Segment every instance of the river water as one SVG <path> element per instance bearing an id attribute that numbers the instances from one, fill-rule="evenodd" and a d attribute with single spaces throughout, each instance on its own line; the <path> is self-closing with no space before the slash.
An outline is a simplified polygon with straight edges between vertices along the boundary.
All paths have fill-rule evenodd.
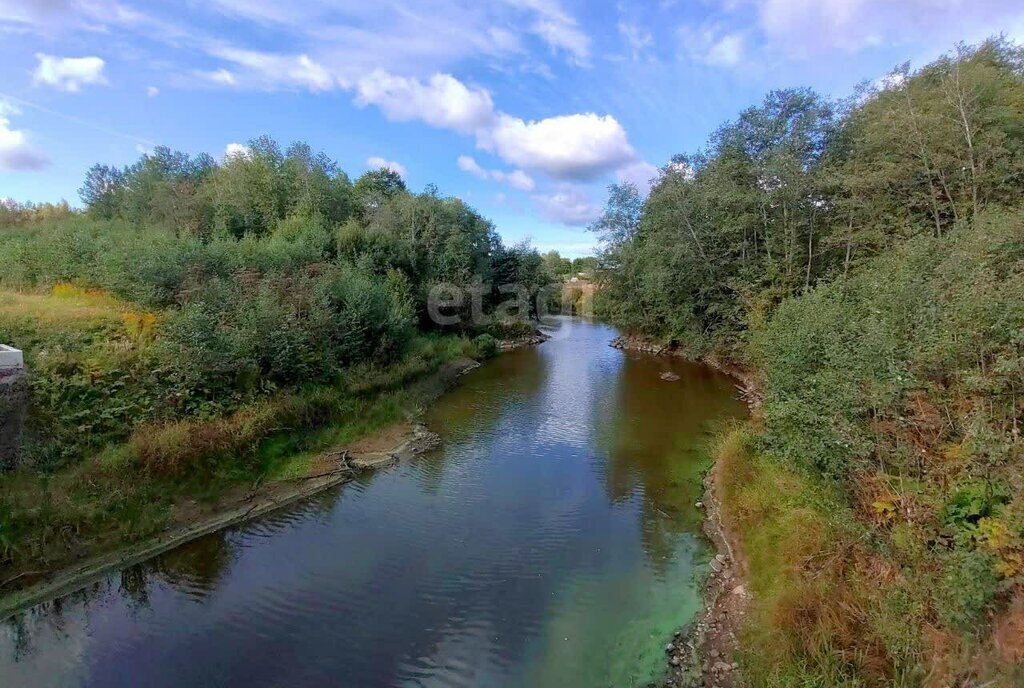
<path id="1" fill-rule="evenodd" d="M 427 411 L 426 424 L 444 439 L 434 452 L 245 524 L 205 538 L 109 577 L 85 590 L 33 608 L 4 623 L 0 636 L 0 686 L 478 686 L 492 688 L 507 686 L 643 686 L 662 677 L 671 632 L 699 610 L 699 584 L 712 553 L 700 535 L 699 470 L 708 435 L 717 424 L 744 413 L 729 380 L 712 370 L 682 361 L 623 353 L 608 346 L 616 331 L 601 325 L 564 319 L 553 341 L 503 355 L 473 372 Z"/>

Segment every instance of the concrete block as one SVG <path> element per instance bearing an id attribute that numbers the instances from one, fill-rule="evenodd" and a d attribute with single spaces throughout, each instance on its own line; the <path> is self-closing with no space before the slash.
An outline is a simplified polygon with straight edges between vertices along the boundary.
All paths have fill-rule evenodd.
<path id="1" fill-rule="evenodd" d="M 22 352 L 9 346 L 0 345 L 0 471 L 17 467 L 21 463 L 23 456 L 22 448 L 23 435 L 27 412 L 28 398 L 28 381 Z"/>
<path id="2" fill-rule="evenodd" d="M 22 351 L 6 345 L 0 344 L 0 370 L 20 369 L 24 368 L 24 359 Z"/>

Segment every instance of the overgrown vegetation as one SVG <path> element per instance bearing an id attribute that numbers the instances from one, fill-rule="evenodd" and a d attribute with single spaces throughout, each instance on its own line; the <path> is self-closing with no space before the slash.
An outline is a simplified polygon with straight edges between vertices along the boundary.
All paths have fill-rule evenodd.
<path id="1" fill-rule="evenodd" d="M 1024 576 L 1024 453 L 1020 435 L 1024 355 L 1024 52 L 1004 40 L 989 40 L 911 72 L 906 66 L 845 102 L 832 103 L 807 90 L 779 91 L 717 132 L 705 152 L 672 160 L 644 203 L 631 187 L 613 187 L 607 213 L 595 228 L 607 239 L 600 307 L 617 324 L 680 346 L 695 355 L 717 354 L 751 365 L 762 374 L 763 402 L 752 431 L 725 439 L 721 452 L 734 456 L 727 508 L 746 548 L 757 599 L 745 640 L 745 676 L 753 685 L 1020 685 L 1024 644 L 1018 633 Z"/>
<path id="2" fill-rule="evenodd" d="M 64 205 L 3 205 L 0 218 L 0 340 L 24 350 L 31 374 L 28 430 L 20 468 L 0 477 L 0 567 L 48 563 L 89 542 L 131 539 L 158 531 L 176 497 L 217 492 L 239 481 L 267 477 L 281 459 L 281 446 L 303 451 L 302 437 L 337 438 L 339 427 L 367 429 L 399 418 L 396 395 L 413 380 L 460 356 L 489 357 L 497 347 L 490 335 L 471 341 L 480 332 L 532 331 L 525 314 L 503 307 L 504 319 L 440 327 L 429 318 L 428 296 L 437 284 L 487 285 L 480 298 L 487 314 L 504 298 L 497 287 L 514 282 L 534 293 L 553 279 L 537 252 L 527 245 L 505 246 L 491 223 L 458 199 L 442 197 L 434 188 L 411 194 L 399 176 L 385 169 L 368 172 L 353 182 L 326 157 L 299 143 L 283 151 L 265 136 L 220 163 L 159 148 L 124 170 L 98 165 L 90 170 L 81 192 L 87 207 L 83 213 Z M 469 315 L 469 302 L 445 306 L 445 315 Z"/>

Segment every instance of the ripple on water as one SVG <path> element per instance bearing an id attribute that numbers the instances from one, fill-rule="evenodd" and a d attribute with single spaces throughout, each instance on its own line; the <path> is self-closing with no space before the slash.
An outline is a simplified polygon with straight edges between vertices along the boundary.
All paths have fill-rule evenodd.
<path id="1" fill-rule="evenodd" d="M 94 592 L 35 609 L 0 634 L 0 685 L 99 685 L 478 686 L 579 686 L 645 684 L 661 671 L 665 638 L 698 605 L 693 575 L 705 558 L 687 486 L 697 473 L 676 470 L 679 462 L 691 461 L 703 420 L 741 412 L 728 381 L 684 364 L 671 364 L 680 381 L 667 385 L 657 378 L 666 363 L 629 359 L 606 345 L 615 333 L 603 326 L 574 323 L 567 338 L 501 356 L 473 373 L 429 410 L 427 423 L 444 438 L 443 447 L 420 458 L 274 512 L 230 531 L 205 538 L 108 580 Z"/>

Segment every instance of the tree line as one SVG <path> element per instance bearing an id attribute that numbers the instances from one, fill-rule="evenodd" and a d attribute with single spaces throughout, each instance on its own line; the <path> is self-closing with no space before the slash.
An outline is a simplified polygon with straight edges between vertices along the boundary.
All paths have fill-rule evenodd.
<path id="1" fill-rule="evenodd" d="M 725 505 L 745 539 L 755 597 L 744 642 L 745 676 L 754 685 L 1017 685 L 1021 647 L 1011 641 L 1024 578 L 1024 403 L 1024 50 L 999 37 L 957 50 L 915 71 L 906 66 L 836 102 L 805 88 L 776 91 L 716 131 L 701 152 L 677 156 L 662 170 L 646 200 L 631 185 L 612 186 L 605 213 L 592 227 L 603 239 L 598 312 L 622 327 L 678 346 L 695 356 L 712 355 L 746 364 L 760 380 L 761 400 L 728 484 L 736 503 Z M 722 451 L 737 454 L 735 434 Z"/>
<path id="2" fill-rule="evenodd" d="M 206 154 L 194 156 L 159 147 L 123 169 L 97 164 L 89 170 L 81 190 L 84 212 L 61 205 L 29 206 L 5 205 L 0 216 L 0 287 L 21 291 L 110 296 L 131 312 L 123 327 L 100 326 L 57 333 L 27 314 L 0 317 L 0 338 L 26 350 L 33 373 L 33 429 L 41 465 L 56 465 L 123 436 L 139 423 L 224 413 L 283 389 L 338 380 L 353 366 L 384 365 L 403 360 L 424 332 L 500 338 L 532 330 L 527 313 L 507 308 L 479 323 L 464 317 L 458 325 L 443 327 L 431 319 L 428 306 L 432 290 L 439 284 L 483 285 L 483 309 L 489 315 L 508 298 L 498 287 L 517 283 L 533 294 L 554 279 L 529 243 L 505 245 L 493 224 L 460 199 L 442 196 L 432 185 L 420 194 L 409 190 L 401 177 L 388 169 L 369 170 L 353 182 L 331 159 L 300 142 L 283 149 L 266 136 L 218 162 Z M 470 302 L 448 306 L 445 315 L 470 314 Z M 493 350 L 493 340 L 481 343 L 483 350 Z"/>

